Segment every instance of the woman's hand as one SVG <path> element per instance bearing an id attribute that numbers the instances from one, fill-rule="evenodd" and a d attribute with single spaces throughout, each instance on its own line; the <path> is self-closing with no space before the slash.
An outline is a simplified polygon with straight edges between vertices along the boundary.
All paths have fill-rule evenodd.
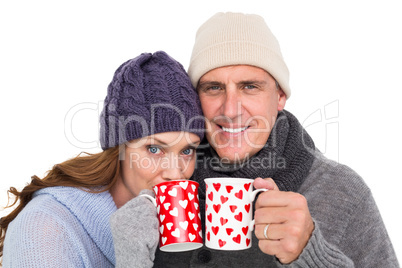
<path id="1" fill-rule="evenodd" d="M 159 223 L 157 217 L 156 207 L 154 205 L 149 199 L 139 195 L 144 194 L 155 196 L 152 190 L 142 190 L 138 196 L 129 201 L 115 212 L 111 217 L 110 221 L 111 229 L 113 236 L 116 260 L 116 267 L 152 267 L 155 256 L 155 252 L 159 241 L 159 233 L 158 229 Z"/>

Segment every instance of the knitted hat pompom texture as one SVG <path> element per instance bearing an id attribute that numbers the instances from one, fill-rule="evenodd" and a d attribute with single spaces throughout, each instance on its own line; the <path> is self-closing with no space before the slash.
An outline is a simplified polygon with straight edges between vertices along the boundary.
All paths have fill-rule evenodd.
<path id="1" fill-rule="evenodd" d="M 108 91 L 104 103 L 103 111 L 100 116 L 100 142 L 103 150 L 143 137 L 159 133 L 177 131 L 184 131 L 194 133 L 202 139 L 204 135 L 204 121 L 198 96 L 186 72 L 181 64 L 162 51 L 153 53 L 144 53 L 133 59 L 126 61 L 117 69 L 111 82 L 108 87 Z"/>
<path id="2" fill-rule="evenodd" d="M 196 87 L 201 77 L 208 72 L 216 68 L 233 65 L 249 65 L 261 68 L 268 72 L 277 81 L 288 99 L 292 93 L 289 84 L 289 72 L 282 55 L 278 41 L 269 28 L 261 16 L 253 14 L 234 13 L 230 12 L 224 13 L 217 13 L 200 26 L 197 32 L 190 61 L 188 72 L 194 87 Z"/>

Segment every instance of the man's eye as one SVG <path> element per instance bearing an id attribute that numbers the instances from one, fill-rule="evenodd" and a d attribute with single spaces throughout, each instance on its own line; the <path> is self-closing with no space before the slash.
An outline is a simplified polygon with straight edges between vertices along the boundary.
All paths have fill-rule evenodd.
<path id="1" fill-rule="evenodd" d="M 195 149 L 191 148 L 190 148 L 183 150 L 182 154 L 183 153 L 185 155 L 192 155 L 194 153 Z"/>
<path id="2" fill-rule="evenodd" d="M 222 89 L 221 85 L 217 84 L 213 84 L 205 83 L 207 84 L 198 85 L 200 86 L 196 89 L 199 91 L 204 92 L 220 90 Z"/>
<path id="3" fill-rule="evenodd" d="M 222 91 L 223 93 L 223 88 L 221 86 L 217 85 L 215 86 L 206 86 L 200 90 L 200 94 L 201 93 L 208 95 L 214 96 L 220 94 Z"/>
<path id="4" fill-rule="evenodd" d="M 206 89 L 208 90 L 217 90 L 221 89 L 220 86 L 212 86 L 208 88 Z"/>
<path id="5" fill-rule="evenodd" d="M 158 147 L 153 146 L 149 146 L 148 149 L 149 152 L 153 154 L 159 154 L 161 153 L 161 149 Z"/>
<path id="6" fill-rule="evenodd" d="M 248 89 L 254 89 L 257 87 L 253 85 L 247 85 L 243 88 Z"/>

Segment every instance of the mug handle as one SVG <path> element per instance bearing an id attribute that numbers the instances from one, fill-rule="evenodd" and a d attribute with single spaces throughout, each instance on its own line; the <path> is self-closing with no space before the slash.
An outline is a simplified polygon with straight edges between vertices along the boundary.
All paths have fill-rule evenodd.
<path id="1" fill-rule="evenodd" d="M 146 194 L 142 194 L 137 197 L 144 197 L 150 200 L 155 206 L 155 207 L 157 206 L 156 201 L 156 199 L 150 195 Z"/>
<path id="2" fill-rule="evenodd" d="M 251 202 L 253 202 L 257 194 L 258 193 L 268 191 L 268 189 L 263 188 L 261 189 L 254 190 L 251 194 Z M 253 231 L 254 229 L 255 224 L 255 220 L 253 219 L 250 223 L 249 227 L 250 231 Z"/>
<path id="3" fill-rule="evenodd" d="M 262 188 L 263 189 L 258 189 L 253 191 L 251 194 L 251 201 L 253 202 L 257 194 L 257 193 L 262 192 L 268 191 L 268 189 Z"/>

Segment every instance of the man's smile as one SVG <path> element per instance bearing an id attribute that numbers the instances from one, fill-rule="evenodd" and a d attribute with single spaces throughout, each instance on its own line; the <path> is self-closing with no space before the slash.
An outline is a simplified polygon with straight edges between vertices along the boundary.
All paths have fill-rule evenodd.
<path id="1" fill-rule="evenodd" d="M 249 126 L 244 127 L 232 128 L 228 128 L 221 126 L 220 126 L 223 131 L 226 132 L 233 134 L 236 134 L 244 131 L 249 128 L 247 127 Z"/>

